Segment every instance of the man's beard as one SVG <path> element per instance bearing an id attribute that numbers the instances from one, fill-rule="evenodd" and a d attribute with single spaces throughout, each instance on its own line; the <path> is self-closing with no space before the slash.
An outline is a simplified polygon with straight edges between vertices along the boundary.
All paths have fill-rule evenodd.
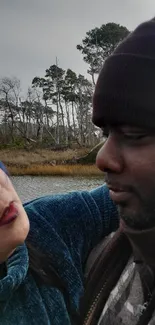
<path id="1" fill-rule="evenodd" d="M 147 206 L 143 206 L 143 208 L 142 212 L 138 215 L 136 211 L 132 210 L 132 213 L 123 213 L 123 209 L 120 208 L 122 207 L 118 207 L 118 210 L 120 218 L 124 221 L 127 226 L 136 230 L 143 230 L 155 227 L 155 203 L 153 204 L 152 205 L 152 210 L 147 204 Z"/>

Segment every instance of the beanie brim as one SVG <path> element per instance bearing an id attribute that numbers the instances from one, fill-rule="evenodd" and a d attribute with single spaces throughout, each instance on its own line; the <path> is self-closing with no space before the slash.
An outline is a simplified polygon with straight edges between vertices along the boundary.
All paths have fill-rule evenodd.
<path id="1" fill-rule="evenodd" d="M 93 122 L 100 127 L 102 127 L 108 124 L 120 124 L 133 125 L 138 127 L 155 128 L 155 60 L 149 58 L 144 56 L 128 54 L 115 54 L 107 59 L 97 81 L 96 87 L 93 99 Z"/>

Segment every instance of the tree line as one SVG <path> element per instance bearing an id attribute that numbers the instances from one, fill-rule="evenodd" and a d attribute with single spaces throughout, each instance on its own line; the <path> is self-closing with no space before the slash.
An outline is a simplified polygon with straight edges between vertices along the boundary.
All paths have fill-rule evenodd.
<path id="1" fill-rule="evenodd" d="M 107 23 L 98 28 L 97 27 L 87 32 L 85 37 L 77 48 L 81 53 L 85 62 L 88 64 L 88 73 L 90 77 L 89 81 L 85 76 L 76 73 L 70 69 L 65 70 L 60 67 L 57 61 L 46 70 L 44 76 L 37 76 L 33 78 L 31 89 L 30 87 L 24 99 L 21 95 L 21 90 L 20 81 L 16 78 L 3 77 L 0 81 L 0 146 L 16 145 L 23 146 L 34 145 L 54 147 L 69 147 L 74 145 L 83 146 L 94 146 L 100 141 L 100 133 L 97 128 L 93 125 L 91 120 L 92 106 L 92 97 L 97 76 L 105 60 L 114 50 L 120 41 L 130 33 L 127 28 L 114 23 Z"/>

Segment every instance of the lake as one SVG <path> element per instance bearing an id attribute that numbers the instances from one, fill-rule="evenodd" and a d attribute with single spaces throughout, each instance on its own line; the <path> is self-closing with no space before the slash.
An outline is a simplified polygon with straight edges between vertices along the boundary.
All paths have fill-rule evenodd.
<path id="1" fill-rule="evenodd" d="M 90 190 L 96 187 L 101 185 L 105 182 L 104 181 L 103 177 L 63 177 L 53 176 L 55 177 L 49 176 L 13 176 L 15 177 L 11 177 L 13 184 L 17 191 L 22 201 L 25 202 L 31 199 L 41 196 L 50 194 L 70 192 L 70 191 L 79 190 Z"/>

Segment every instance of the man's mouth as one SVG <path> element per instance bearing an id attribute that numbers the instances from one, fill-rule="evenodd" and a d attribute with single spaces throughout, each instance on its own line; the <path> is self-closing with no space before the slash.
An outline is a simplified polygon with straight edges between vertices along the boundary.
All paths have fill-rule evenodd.
<path id="1" fill-rule="evenodd" d="M 121 186 L 117 186 L 109 184 L 107 184 L 107 185 L 109 189 L 109 194 L 112 200 L 117 204 L 118 204 L 122 203 L 126 201 L 130 198 L 131 194 L 131 192 L 126 188 Z"/>

